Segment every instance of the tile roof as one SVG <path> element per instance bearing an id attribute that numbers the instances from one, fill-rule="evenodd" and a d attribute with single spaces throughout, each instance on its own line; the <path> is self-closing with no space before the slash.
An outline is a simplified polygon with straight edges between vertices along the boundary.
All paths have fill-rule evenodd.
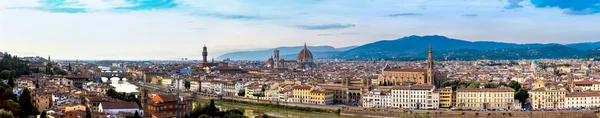
<path id="1" fill-rule="evenodd" d="M 499 87 L 497 88 L 461 88 L 456 91 L 458 92 L 514 92 L 514 89 L 507 87 Z"/>

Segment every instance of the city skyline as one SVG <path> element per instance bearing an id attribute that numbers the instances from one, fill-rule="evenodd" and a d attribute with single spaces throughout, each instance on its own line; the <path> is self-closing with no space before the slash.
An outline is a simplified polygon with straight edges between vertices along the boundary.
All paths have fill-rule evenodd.
<path id="1" fill-rule="evenodd" d="M 345 1 L 311 0 L 290 2 L 284 1 L 206 1 L 166 0 L 139 2 L 126 0 L 102 1 L 36 1 L 24 0 L 14 1 L 2 0 L 0 6 L 0 51 L 25 56 L 44 56 L 51 55 L 53 59 L 78 59 L 171 60 L 183 57 L 194 59 L 200 59 L 203 44 L 208 46 L 209 57 L 216 57 L 227 52 L 242 50 L 271 48 L 285 46 L 300 46 L 305 43 L 312 46 L 326 45 L 340 47 L 365 44 L 381 40 L 389 40 L 411 35 L 439 35 L 471 41 L 491 41 L 515 43 L 561 43 L 561 44 L 598 41 L 600 25 L 594 21 L 600 21 L 598 1 L 570 3 L 563 1 L 524 0 L 474 1 L 412 1 L 408 2 L 388 1 Z"/>

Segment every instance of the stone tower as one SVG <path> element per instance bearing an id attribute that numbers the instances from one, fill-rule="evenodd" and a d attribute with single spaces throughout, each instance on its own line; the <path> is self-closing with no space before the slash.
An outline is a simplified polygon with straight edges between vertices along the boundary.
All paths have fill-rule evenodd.
<path id="1" fill-rule="evenodd" d="M 280 50 L 276 49 L 274 51 L 274 59 L 273 57 L 274 63 L 274 68 L 280 68 L 280 63 L 279 62 L 280 60 L 279 51 Z"/>
<path id="2" fill-rule="evenodd" d="M 203 58 L 203 63 L 207 63 L 207 55 L 208 57 L 207 49 L 206 45 L 204 45 L 202 54 Z"/>
<path id="3" fill-rule="evenodd" d="M 426 83 L 433 85 L 437 87 L 437 85 L 435 81 L 434 83 L 435 79 L 434 64 L 433 56 L 432 55 L 433 51 L 432 53 L 432 47 L 430 46 L 428 54 L 427 65 L 426 70 L 427 68 L 427 78 Z"/>

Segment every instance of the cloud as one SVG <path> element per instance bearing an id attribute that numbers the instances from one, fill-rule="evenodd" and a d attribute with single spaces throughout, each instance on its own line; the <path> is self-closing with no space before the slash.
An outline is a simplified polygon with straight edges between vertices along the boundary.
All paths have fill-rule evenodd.
<path id="1" fill-rule="evenodd" d="M 475 14 L 464 14 L 461 16 L 470 17 L 477 17 L 479 15 Z"/>
<path id="2" fill-rule="evenodd" d="M 91 11 L 109 11 L 113 10 L 124 11 L 149 10 L 168 9 L 177 7 L 180 3 L 173 0 L 117 0 L 89 1 L 83 1 L 61 0 L 40 0 L 37 6 L 28 6 L 8 7 L 8 9 L 26 9 L 43 11 L 59 13 L 85 13 Z"/>
<path id="3" fill-rule="evenodd" d="M 600 0 L 581 0 L 577 1 L 567 0 L 531 0 L 531 3 L 537 8 L 549 8 L 547 7 L 554 8 L 554 7 L 565 10 L 563 13 L 571 15 L 586 15 L 595 14 L 600 12 Z"/>
<path id="4" fill-rule="evenodd" d="M 80 3 L 76 1 L 56 0 L 45 0 L 38 2 L 41 4 L 37 6 L 26 6 L 12 7 L 8 7 L 8 9 L 22 9 L 35 10 L 52 12 L 59 13 L 83 13 L 87 11 L 83 8 L 82 7 Z"/>
<path id="5" fill-rule="evenodd" d="M 261 16 L 245 15 L 232 14 L 216 13 L 212 13 L 210 14 L 197 14 L 200 15 L 210 16 L 212 17 L 224 19 L 229 19 L 246 20 L 255 20 L 268 19 L 266 18 Z"/>
<path id="6" fill-rule="evenodd" d="M 149 10 L 166 9 L 178 7 L 177 6 L 181 3 L 174 0 L 126 0 L 124 1 L 132 5 L 129 6 L 117 7 L 114 9 L 121 10 Z"/>
<path id="7" fill-rule="evenodd" d="M 503 8 L 506 9 L 514 9 L 523 8 L 523 6 L 518 4 L 524 0 L 508 0 L 509 5 L 508 3 L 508 5 Z"/>
<path id="8" fill-rule="evenodd" d="M 348 35 L 357 35 L 360 33 L 327 33 L 325 34 L 317 34 L 317 36 L 333 36 Z"/>
<path id="9" fill-rule="evenodd" d="M 385 16 L 388 17 L 393 17 L 408 16 L 420 16 L 423 14 L 417 13 L 399 13 L 397 14 L 389 14 Z"/>
<path id="10" fill-rule="evenodd" d="M 315 25 L 295 25 L 290 27 L 293 27 L 306 30 L 322 30 L 339 29 L 344 29 L 354 27 L 357 25 L 353 24 L 341 24 L 337 23 L 335 24 L 331 24 Z"/>

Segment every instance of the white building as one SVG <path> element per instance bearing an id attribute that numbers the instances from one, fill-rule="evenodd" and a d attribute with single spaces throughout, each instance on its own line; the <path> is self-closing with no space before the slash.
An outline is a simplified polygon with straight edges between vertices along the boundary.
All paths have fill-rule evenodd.
<path id="1" fill-rule="evenodd" d="M 592 107 L 600 107 L 600 92 L 570 92 L 572 93 L 567 93 L 565 99 L 566 104 L 566 108 L 573 108 Z"/>
<path id="2" fill-rule="evenodd" d="M 418 109 L 438 109 L 439 107 L 439 93 L 435 94 L 435 87 L 431 85 L 414 85 L 410 86 L 401 86 L 395 87 L 391 89 L 390 99 L 392 108 L 397 108 Z"/>
<path id="3" fill-rule="evenodd" d="M 125 113 L 129 113 L 133 114 L 137 111 L 140 115 L 143 115 L 144 111 L 139 109 L 139 106 L 134 102 L 101 102 L 98 107 L 98 112 L 112 114 Z"/>
<path id="4" fill-rule="evenodd" d="M 362 107 L 369 108 L 386 108 L 386 104 L 384 104 L 383 98 L 384 100 L 386 96 L 385 93 L 378 90 L 373 90 L 364 94 L 361 101 L 362 103 Z M 387 102 L 386 100 L 385 102 Z"/>

